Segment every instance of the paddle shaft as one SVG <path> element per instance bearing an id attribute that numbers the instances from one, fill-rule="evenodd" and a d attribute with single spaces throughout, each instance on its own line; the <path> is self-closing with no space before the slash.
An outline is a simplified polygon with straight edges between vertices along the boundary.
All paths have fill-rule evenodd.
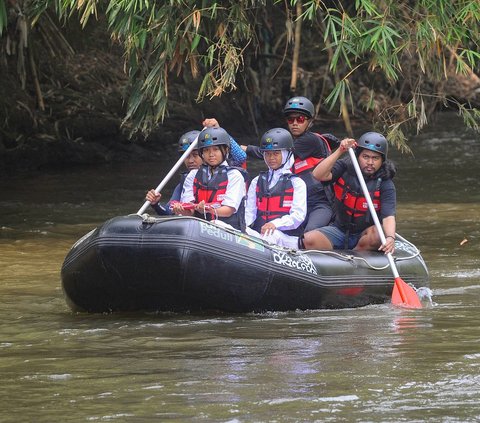
<path id="1" fill-rule="evenodd" d="M 159 193 L 169 181 L 176 172 L 183 162 L 194 149 L 195 149 L 198 142 L 198 135 L 197 137 L 182 155 L 175 164 L 165 177 L 160 183 L 155 190 L 156 193 Z M 141 216 L 150 205 L 150 201 L 147 200 L 139 210 L 136 214 Z"/>
<path id="2" fill-rule="evenodd" d="M 386 239 L 384 234 L 383 229 L 379 220 L 375 209 L 369 192 L 367 187 L 356 156 L 352 148 L 349 148 L 348 151 L 353 164 L 364 195 L 367 201 L 368 206 L 381 240 L 382 244 L 386 244 Z M 394 277 L 396 278 L 400 277 L 398 271 L 391 253 L 387 253 L 387 257 L 391 267 Z"/>

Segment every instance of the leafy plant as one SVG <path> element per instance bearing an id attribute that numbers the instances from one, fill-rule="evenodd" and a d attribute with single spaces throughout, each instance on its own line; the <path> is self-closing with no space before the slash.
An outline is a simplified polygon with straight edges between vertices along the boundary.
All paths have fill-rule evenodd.
<path id="1" fill-rule="evenodd" d="M 122 44 L 125 52 L 125 66 L 130 82 L 127 113 L 124 123 L 134 131 L 148 132 L 157 123 L 163 120 L 167 112 L 171 80 L 180 77 L 198 79 L 196 95 L 198 102 L 232 90 L 252 90 L 264 102 L 269 101 L 272 85 L 281 85 L 291 65 L 292 81 L 301 80 L 291 86 L 298 92 L 314 97 L 319 92 L 317 81 L 322 80 L 320 94 L 331 110 L 338 110 L 348 127 L 350 115 L 363 112 L 371 116 L 379 130 L 385 131 L 400 146 L 406 147 L 406 130 L 420 130 L 436 110 L 443 107 L 456 108 L 468 126 L 478 129 L 479 113 L 472 105 L 453 95 L 446 87 L 453 79 L 474 77 L 479 68 L 480 4 L 477 0 L 383 0 L 328 1 L 316 0 L 226 0 L 222 1 L 202 0 L 110 0 L 106 3 L 95 0 L 31 0 L 36 15 L 52 7 L 64 19 L 78 18 L 84 26 L 93 15 L 106 14 L 112 38 Z M 0 0 L 0 30 L 5 27 L 5 0 Z"/>

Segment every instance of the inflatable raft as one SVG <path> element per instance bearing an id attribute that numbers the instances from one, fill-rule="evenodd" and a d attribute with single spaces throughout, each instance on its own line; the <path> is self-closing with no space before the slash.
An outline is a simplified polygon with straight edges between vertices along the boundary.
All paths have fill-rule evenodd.
<path id="1" fill-rule="evenodd" d="M 100 312 L 160 311 L 183 312 L 217 311 L 230 312 L 256 312 L 355 307 L 390 302 L 394 280 L 387 258 L 383 253 L 349 251 L 300 251 L 281 248 L 254 237 L 192 217 L 172 217 L 154 218 L 147 215 L 132 215 L 113 218 L 78 240 L 66 256 L 61 272 L 63 289 L 68 305 L 75 311 Z M 428 271 L 417 248 L 402 237 L 397 237 L 395 259 L 399 273 L 403 280 L 416 288 L 428 286 Z"/>

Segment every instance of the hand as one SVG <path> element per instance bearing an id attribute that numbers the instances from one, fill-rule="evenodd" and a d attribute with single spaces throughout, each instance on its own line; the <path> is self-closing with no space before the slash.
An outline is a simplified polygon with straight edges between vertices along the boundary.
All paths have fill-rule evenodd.
<path id="1" fill-rule="evenodd" d="M 357 143 L 356 142 L 353 138 L 345 138 L 340 142 L 340 146 L 339 149 L 341 153 L 343 153 L 347 151 L 350 148 L 356 147 Z"/>
<path id="2" fill-rule="evenodd" d="M 203 214 L 207 211 L 208 211 L 209 208 L 210 207 L 205 205 L 205 201 L 203 200 L 195 206 L 195 211 L 197 211 L 199 213 Z"/>
<path id="3" fill-rule="evenodd" d="M 247 146 L 245 145 L 240 145 L 241 149 L 245 152 L 247 151 Z"/>
<path id="4" fill-rule="evenodd" d="M 269 222 L 268 222 L 261 227 L 261 234 L 263 235 L 267 235 L 267 236 L 275 231 L 276 227 L 273 223 Z"/>
<path id="5" fill-rule="evenodd" d="M 185 211 L 184 207 L 183 206 L 180 202 L 175 202 L 171 204 L 171 209 L 174 215 L 182 215 Z"/>
<path id="6" fill-rule="evenodd" d="M 153 205 L 157 204 L 160 200 L 161 199 L 161 195 L 160 193 L 156 193 L 155 190 L 152 189 L 148 191 L 146 195 L 146 200 L 148 201 Z"/>
<path id="7" fill-rule="evenodd" d="M 202 124 L 203 126 L 208 128 L 213 127 L 218 127 L 220 126 L 218 122 L 215 118 L 207 118 L 203 120 Z"/>
<path id="8" fill-rule="evenodd" d="M 390 237 L 386 237 L 386 242 L 380 246 L 378 250 L 381 251 L 382 251 L 386 254 L 393 254 L 395 250 L 395 241 L 392 237 L 388 236 Z"/>

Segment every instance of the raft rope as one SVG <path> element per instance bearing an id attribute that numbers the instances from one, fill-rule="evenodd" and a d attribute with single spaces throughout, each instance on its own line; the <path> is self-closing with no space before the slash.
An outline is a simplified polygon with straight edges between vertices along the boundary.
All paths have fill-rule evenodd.
<path id="1" fill-rule="evenodd" d="M 379 267 L 371 265 L 368 260 L 362 257 L 356 257 L 356 256 L 339 253 L 335 251 L 325 250 L 302 250 L 311 253 L 325 254 L 336 257 L 343 260 L 350 261 L 359 261 L 365 263 L 366 266 L 374 270 L 378 270 L 379 271 L 384 270 L 390 267 L 390 264 L 386 264 L 385 266 Z M 410 260 L 420 255 L 420 251 L 417 247 L 400 235 L 396 233 L 396 239 L 399 239 L 403 243 L 409 246 L 412 250 L 412 254 L 408 256 L 404 257 L 396 257 L 393 259 L 397 262 L 408 260 Z"/>
<path id="2" fill-rule="evenodd" d="M 390 264 L 380 267 L 374 266 L 369 263 L 367 259 L 349 254 L 340 253 L 336 251 L 326 250 L 299 250 L 283 247 L 270 243 L 267 241 L 253 236 L 247 235 L 238 230 L 218 225 L 211 221 L 206 223 L 221 229 L 233 235 L 242 236 L 248 236 L 250 241 L 262 246 L 267 249 L 289 253 L 293 255 L 318 254 L 328 255 L 344 261 L 349 261 L 353 262 L 358 261 L 362 262 L 371 269 L 380 271 L 389 268 Z M 144 223 L 152 224 L 156 222 L 183 219 L 195 219 L 205 223 L 205 221 L 196 217 L 188 216 L 163 217 L 161 218 L 151 216 L 145 213 L 141 216 Z M 413 244 L 400 235 L 395 233 L 397 239 L 411 248 L 412 252 L 410 256 L 393 258 L 396 261 L 403 261 L 412 259 L 420 255 L 420 250 Z"/>

